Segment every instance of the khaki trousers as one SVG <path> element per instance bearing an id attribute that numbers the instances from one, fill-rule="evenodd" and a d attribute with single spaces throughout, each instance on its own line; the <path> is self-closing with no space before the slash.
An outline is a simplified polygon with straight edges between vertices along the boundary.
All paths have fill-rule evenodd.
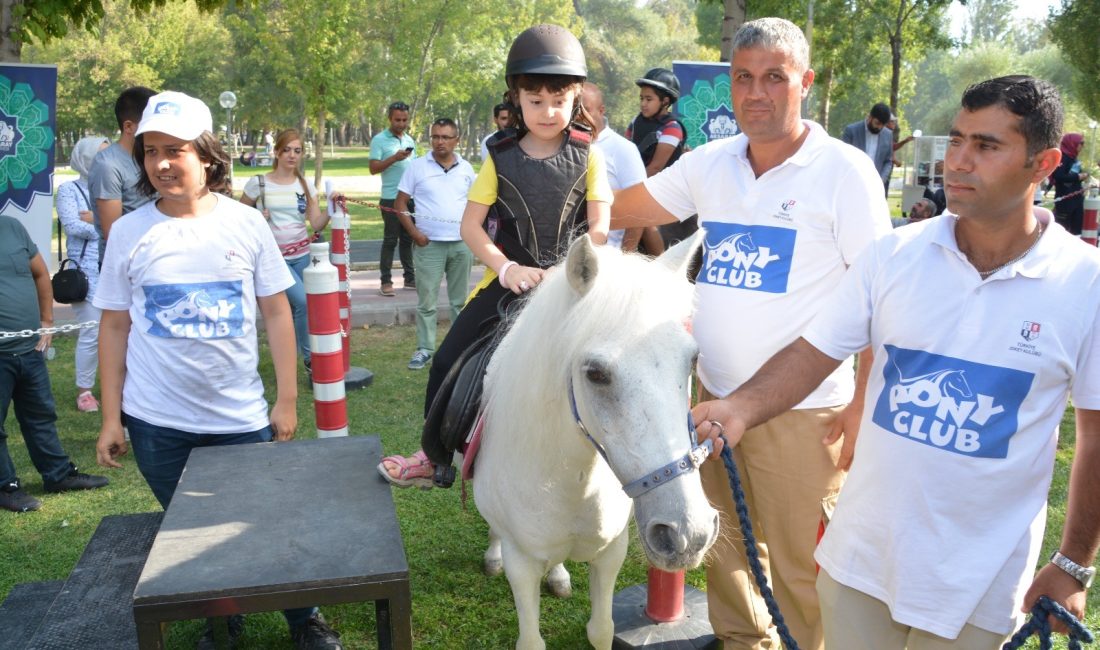
<path id="1" fill-rule="evenodd" d="M 791 410 L 747 432 L 733 453 L 744 489 L 760 556 L 780 609 L 795 640 L 803 650 L 823 650 L 824 642 L 816 590 L 816 564 L 813 558 L 819 527 L 826 512 L 830 514 L 846 475 L 834 466 L 842 441 L 827 447 L 821 443 L 843 407 Z M 782 647 L 764 602 L 749 571 L 738 520 L 724 464 L 720 462 L 706 462 L 701 469 L 702 484 L 711 503 L 720 513 L 720 536 L 707 558 L 707 592 L 709 616 L 716 637 L 723 640 L 725 649 L 777 650 Z M 715 399 L 700 386 L 700 400 Z"/>
<path id="2" fill-rule="evenodd" d="M 988 631 L 968 624 L 964 626 L 958 638 L 953 640 L 943 638 L 922 630 L 902 625 L 894 621 L 886 604 L 864 593 L 836 582 L 822 570 L 816 583 L 823 615 L 826 644 L 829 649 L 860 650 L 997 650 L 1008 640 L 1008 636 Z"/>

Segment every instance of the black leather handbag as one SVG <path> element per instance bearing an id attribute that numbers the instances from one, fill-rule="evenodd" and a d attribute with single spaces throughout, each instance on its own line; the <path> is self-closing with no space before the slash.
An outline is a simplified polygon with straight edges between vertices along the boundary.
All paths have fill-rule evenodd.
<path id="1" fill-rule="evenodd" d="M 84 301 L 87 297 L 90 288 L 88 278 L 80 266 L 79 262 L 68 259 L 62 260 L 62 253 L 63 243 L 61 222 L 58 218 L 58 249 L 59 269 L 51 279 L 54 300 L 60 303 L 69 304 Z M 80 261 L 82 263 L 89 240 L 85 240 L 81 250 Z M 66 264 L 72 264 L 71 268 L 66 268 Z"/>

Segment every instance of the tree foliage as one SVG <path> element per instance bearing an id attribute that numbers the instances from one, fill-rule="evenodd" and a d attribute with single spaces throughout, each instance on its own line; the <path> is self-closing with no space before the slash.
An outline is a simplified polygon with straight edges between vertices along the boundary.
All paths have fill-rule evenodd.
<path id="1" fill-rule="evenodd" d="M 1100 77 L 1100 3 L 1095 0 L 1063 0 L 1060 12 L 1051 17 L 1050 28 L 1053 38 L 1065 56 L 1065 60 L 1075 68 L 1074 89 L 1079 100 L 1091 115 L 1100 117 L 1100 86 L 1097 82 Z"/>

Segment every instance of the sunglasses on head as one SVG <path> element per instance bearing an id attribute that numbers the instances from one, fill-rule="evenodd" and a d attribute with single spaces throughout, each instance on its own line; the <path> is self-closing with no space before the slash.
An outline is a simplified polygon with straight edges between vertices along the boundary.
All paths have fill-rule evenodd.
<path id="1" fill-rule="evenodd" d="M 388 111 L 400 110 L 401 111 L 409 111 L 409 105 L 403 102 L 397 101 L 399 102 L 394 102 L 389 105 Z"/>

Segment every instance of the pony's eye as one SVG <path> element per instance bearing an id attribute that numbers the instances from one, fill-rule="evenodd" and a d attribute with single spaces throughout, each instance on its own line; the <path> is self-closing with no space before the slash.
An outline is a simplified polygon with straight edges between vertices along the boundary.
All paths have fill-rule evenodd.
<path id="1" fill-rule="evenodd" d="M 596 384 L 605 385 L 610 384 L 611 378 L 610 373 L 600 366 L 589 366 L 586 370 L 586 376 L 589 381 Z"/>

